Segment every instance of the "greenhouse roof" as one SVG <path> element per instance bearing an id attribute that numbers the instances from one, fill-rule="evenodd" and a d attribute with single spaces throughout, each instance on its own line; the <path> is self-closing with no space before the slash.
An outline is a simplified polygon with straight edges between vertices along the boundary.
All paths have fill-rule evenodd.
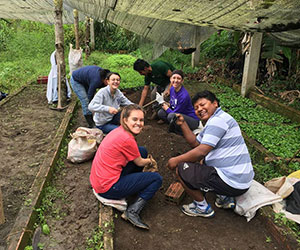
<path id="1" fill-rule="evenodd" d="M 154 41 L 167 46 L 172 47 L 180 45 L 183 47 L 192 45 L 193 34 L 199 35 L 202 40 L 206 39 L 215 29 L 224 29 L 253 32 L 269 32 L 278 39 L 292 45 L 300 42 L 300 4 L 299 0 L 203 0 L 157 0 L 153 1 L 143 0 L 64 0 L 64 23 L 73 23 L 73 9 L 77 9 L 83 15 L 88 16 L 96 20 L 107 20 Z M 54 5 L 53 0 L 0 0 L 0 17 L 10 19 L 23 19 L 43 22 L 50 24 L 54 23 Z"/>

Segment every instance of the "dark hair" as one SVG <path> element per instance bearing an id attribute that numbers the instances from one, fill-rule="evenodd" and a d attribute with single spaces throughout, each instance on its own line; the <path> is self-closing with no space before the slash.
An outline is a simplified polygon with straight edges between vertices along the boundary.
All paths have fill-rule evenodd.
<path id="1" fill-rule="evenodd" d="M 199 99 L 204 98 L 210 101 L 211 102 L 217 101 L 218 107 L 219 105 L 219 100 L 215 95 L 215 94 L 210 91 L 206 90 L 196 93 L 192 99 L 192 104 L 194 105 Z"/>
<path id="2" fill-rule="evenodd" d="M 131 104 L 126 106 L 125 106 L 122 111 L 121 113 L 120 122 L 122 127 L 127 131 L 131 133 L 131 132 L 126 124 L 125 124 L 124 120 L 126 117 L 126 119 L 130 116 L 131 112 L 135 110 L 139 110 L 143 112 L 145 116 L 145 112 L 143 108 L 137 104 Z"/>
<path id="3" fill-rule="evenodd" d="M 119 73 L 113 72 L 109 72 L 106 76 L 107 81 L 110 77 L 110 76 L 114 74 L 119 76 L 121 80 L 121 75 L 120 77 Z"/>
<path id="4" fill-rule="evenodd" d="M 100 77 L 102 80 L 102 82 L 105 78 L 106 79 L 108 73 L 109 75 L 110 71 L 111 70 L 106 69 L 102 69 L 101 71 L 100 69 Z"/>
<path id="5" fill-rule="evenodd" d="M 181 76 L 183 80 L 184 78 L 184 72 L 181 70 L 174 70 L 171 75 L 172 76 L 175 74 L 177 74 Z"/>
<path id="6" fill-rule="evenodd" d="M 134 70 L 139 72 L 140 71 L 141 71 L 150 66 L 148 62 L 147 62 L 142 59 L 138 59 L 134 62 L 133 67 Z"/>

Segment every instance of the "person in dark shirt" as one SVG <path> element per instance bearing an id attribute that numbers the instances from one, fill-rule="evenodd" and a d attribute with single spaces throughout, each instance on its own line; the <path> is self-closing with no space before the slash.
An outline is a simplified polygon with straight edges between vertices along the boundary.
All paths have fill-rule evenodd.
<path id="1" fill-rule="evenodd" d="M 151 64 L 151 65 L 147 62 L 141 59 L 137 59 L 134 64 L 133 67 L 135 71 L 139 72 L 140 75 L 144 75 L 145 76 L 144 80 L 145 84 L 141 96 L 139 103 L 140 106 L 143 106 L 149 89 L 150 87 L 151 82 L 152 82 L 157 85 L 156 86 L 151 93 L 151 100 L 154 100 L 156 96 L 156 92 L 163 93 L 164 93 L 164 97 L 169 95 L 170 87 L 170 78 L 173 70 L 175 70 L 174 66 L 166 62 L 162 61 L 157 61 Z"/>
<path id="2" fill-rule="evenodd" d="M 110 71 L 95 65 L 87 66 L 78 69 L 73 72 L 71 78 L 71 83 L 73 90 L 78 97 L 81 103 L 82 107 L 83 114 L 87 122 L 89 127 L 95 127 L 93 120 L 92 112 L 88 110 L 88 106 L 90 102 L 93 98 L 96 92 L 97 88 L 101 88 L 106 86 L 105 80 L 106 76 Z"/>

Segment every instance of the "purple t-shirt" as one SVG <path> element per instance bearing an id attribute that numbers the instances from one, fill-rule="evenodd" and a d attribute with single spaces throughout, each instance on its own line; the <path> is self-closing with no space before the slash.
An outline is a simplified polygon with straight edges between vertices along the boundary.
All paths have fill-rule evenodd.
<path id="1" fill-rule="evenodd" d="M 165 111 L 169 114 L 170 113 L 178 113 L 186 115 L 193 118 L 197 120 L 199 120 L 200 119 L 196 116 L 195 111 L 193 107 L 191 99 L 188 92 L 187 91 L 182 85 L 181 89 L 177 92 L 176 92 L 173 86 L 170 89 L 170 107 Z"/>

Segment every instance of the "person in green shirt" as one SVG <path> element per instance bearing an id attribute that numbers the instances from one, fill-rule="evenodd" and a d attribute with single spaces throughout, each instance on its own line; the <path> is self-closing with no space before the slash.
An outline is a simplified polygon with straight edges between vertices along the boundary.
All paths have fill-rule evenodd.
<path id="1" fill-rule="evenodd" d="M 140 75 L 144 75 L 145 77 L 144 81 L 145 83 L 141 96 L 139 103 L 140 106 L 143 106 L 150 87 L 150 83 L 152 82 L 157 85 L 156 86 L 151 93 L 151 100 L 154 100 L 156 97 L 156 92 L 161 93 L 159 94 L 164 93 L 164 96 L 169 96 L 170 84 L 170 79 L 172 72 L 175 68 L 174 66 L 166 62 L 162 61 L 156 61 L 151 64 L 151 65 L 147 62 L 141 59 L 137 59 L 134 64 L 133 67 L 135 71 L 139 72 Z"/>

